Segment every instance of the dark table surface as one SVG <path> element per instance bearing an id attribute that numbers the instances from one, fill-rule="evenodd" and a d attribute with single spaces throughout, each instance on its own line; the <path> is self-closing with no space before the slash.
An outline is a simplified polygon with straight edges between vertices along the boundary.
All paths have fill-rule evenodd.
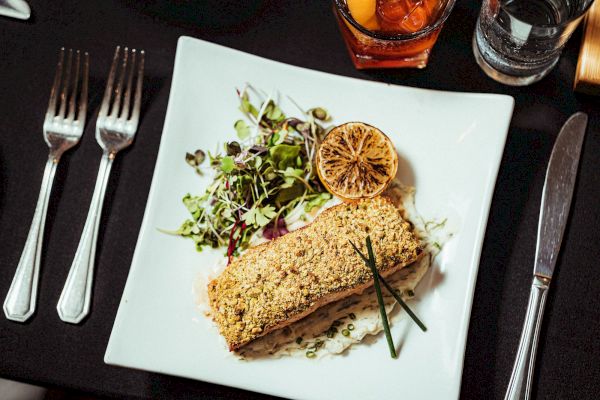
<path id="1" fill-rule="evenodd" d="M 597 399 L 600 392 L 600 287 L 597 276 L 600 253 L 600 99 L 572 93 L 572 85 L 581 32 L 575 32 L 555 70 L 541 82 L 525 88 L 504 87 L 487 78 L 476 65 L 471 50 L 471 38 L 480 2 L 459 0 L 443 31 L 426 70 L 358 71 L 351 66 L 328 1 L 221 0 L 195 1 L 30 1 L 34 16 L 27 22 L 0 18 L 0 244 L 0 297 L 5 298 L 31 222 L 47 152 L 42 136 L 42 124 L 58 49 L 63 46 L 87 50 L 91 54 L 92 110 L 96 111 L 112 51 L 120 44 L 147 50 L 146 100 L 136 143 L 115 160 L 100 227 L 92 315 L 79 326 L 67 325 L 58 320 L 55 307 L 84 224 L 101 154 L 94 138 L 94 124 L 89 122 L 79 148 L 66 154 L 58 168 L 46 226 L 37 312 L 25 325 L 0 319 L 0 376 L 50 386 L 60 386 L 118 398 L 182 399 L 187 398 L 266 398 L 258 394 L 188 380 L 105 365 L 103 356 L 126 279 L 144 211 L 165 117 L 177 40 L 180 35 L 189 35 L 287 63 L 338 74 L 417 87 L 446 90 L 503 93 L 514 96 L 516 104 L 493 199 L 474 298 L 462 380 L 461 399 L 502 399 L 507 385 L 525 313 L 534 256 L 539 207 L 547 160 L 560 126 L 574 111 L 586 111 L 590 116 L 569 223 L 547 305 L 535 373 L 534 391 L 538 399 Z"/>

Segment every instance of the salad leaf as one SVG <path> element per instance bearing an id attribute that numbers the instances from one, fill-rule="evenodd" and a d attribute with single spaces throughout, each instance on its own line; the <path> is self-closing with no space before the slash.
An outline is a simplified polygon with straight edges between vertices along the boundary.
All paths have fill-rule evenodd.
<path id="1" fill-rule="evenodd" d="M 286 189 L 291 187 L 296 183 L 297 179 L 301 177 L 304 172 L 304 171 L 300 169 L 296 169 L 291 167 L 287 167 L 283 173 L 284 178 L 284 182 L 285 182 L 281 187 Z"/>
<path id="2" fill-rule="evenodd" d="M 323 121 L 327 121 L 331 119 L 331 118 L 327 110 L 321 107 L 317 107 L 309 110 L 308 112 L 315 118 Z"/>
<path id="3" fill-rule="evenodd" d="M 241 147 L 239 143 L 235 141 L 231 142 L 226 143 L 226 154 L 229 156 L 235 156 L 241 153 Z"/>
<path id="4" fill-rule="evenodd" d="M 301 183 L 297 182 L 291 186 L 284 189 L 278 192 L 276 199 L 276 203 L 281 204 L 288 202 L 294 199 L 302 196 L 305 191 L 305 187 Z"/>
<path id="5" fill-rule="evenodd" d="M 246 123 L 246 122 L 242 120 L 238 120 L 234 125 L 234 127 L 237 133 L 238 138 L 242 140 L 247 139 L 250 135 L 250 128 Z"/>
<path id="6" fill-rule="evenodd" d="M 278 121 L 282 120 L 284 117 L 284 115 L 280 108 L 271 101 L 267 107 L 266 110 L 265 114 L 267 118 L 271 120 Z"/>
<path id="7" fill-rule="evenodd" d="M 241 102 L 240 106 L 240 110 L 245 113 L 253 115 L 254 117 L 258 117 L 258 110 L 250 103 L 249 98 L 247 92 L 244 92 L 240 97 Z"/>
<path id="8" fill-rule="evenodd" d="M 269 149 L 269 153 L 271 157 L 273 162 L 277 168 L 281 170 L 285 170 L 286 168 L 295 166 L 295 162 L 300 152 L 300 146 L 296 145 L 279 144 L 274 146 Z"/>
<path id="9" fill-rule="evenodd" d="M 266 239 L 271 240 L 284 235 L 285 234 L 289 233 L 285 220 L 282 218 L 274 220 L 267 225 L 263 230 L 263 237 Z"/>
<path id="10" fill-rule="evenodd" d="M 267 225 L 277 214 L 274 207 L 270 205 L 263 207 L 254 207 L 248 211 L 242 216 L 242 220 L 248 225 L 253 225 L 258 227 L 262 227 Z"/>
<path id="11" fill-rule="evenodd" d="M 221 159 L 221 170 L 226 173 L 231 173 L 235 167 L 235 163 L 232 157 L 230 156 L 226 156 Z"/>
<path id="12" fill-rule="evenodd" d="M 308 212 L 312 211 L 315 208 L 321 207 L 322 206 L 333 197 L 330 194 L 326 192 L 325 193 L 321 193 L 316 195 L 311 199 L 305 203 L 305 211 Z"/>

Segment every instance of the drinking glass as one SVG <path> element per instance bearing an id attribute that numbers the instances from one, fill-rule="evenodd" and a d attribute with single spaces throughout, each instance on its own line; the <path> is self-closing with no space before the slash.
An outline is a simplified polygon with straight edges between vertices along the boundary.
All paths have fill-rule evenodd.
<path id="1" fill-rule="evenodd" d="M 485 73 L 496 81 L 509 85 L 518 86 L 528 85 L 541 79 L 551 71 L 558 61 L 563 47 L 594 0 L 483 0 L 481 11 L 478 19 L 472 44 L 476 61 Z"/>
<path id="2" fill-rule="evenodd" d="M 341 32 L 353 62 L 357 69 L 373 68 L 392 68 L 405 67 L 424 68 L 427 64 L 431 50 L 436 41 L 442 27 L 455 4 L 455 0 L 334 0 L 335 12 Z"/>

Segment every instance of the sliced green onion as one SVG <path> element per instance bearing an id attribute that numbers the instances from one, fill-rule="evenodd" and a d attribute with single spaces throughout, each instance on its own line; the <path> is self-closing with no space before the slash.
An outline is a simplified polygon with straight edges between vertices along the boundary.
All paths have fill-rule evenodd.
<path id="1" fill-rule="evenodd" d="M 351 331 L 355 329 L 354 325 L 353 324 L 349 324 L 347 327 L 348 330 Z"/>
<path id="2" fill-rule="evenodd" d="M 348 329 L 344 329 L 341 331 L 342 335 L 347 336 L 351 335 L 350 334 L 350 331 Z"/>
<path id="3" fill-rule="evenodd" d="M 316 357 L 316 353 L 313 351 L 307 351 L 306 353 L 306 357 L 309 358 L 314 358 Z"/>

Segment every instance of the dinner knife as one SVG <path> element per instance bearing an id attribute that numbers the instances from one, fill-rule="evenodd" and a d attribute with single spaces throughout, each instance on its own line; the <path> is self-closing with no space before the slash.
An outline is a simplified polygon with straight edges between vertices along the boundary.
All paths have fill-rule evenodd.
<path id="1" fill-rule="evenodd" d="M 515 362 L 506 394 L 505 400 L 529 399 L 531 394 L 532 380 L 535 362 L 536 350 L 542 321 L 545 302 L 559 251 L 569 212 L 583 140 L 587 124 L 587 115 L 579 112 L 571 116 L 563 126 L 554 144 L 546 174 L 541 204 L 533 279 L 526 315 Z"/>
<path id="2" fill-rule="evenodd" d="M 0 0 L 0 15 L 25 20 L 29 19 L 31 12 L 28 3 L 23 0 Z"/>

